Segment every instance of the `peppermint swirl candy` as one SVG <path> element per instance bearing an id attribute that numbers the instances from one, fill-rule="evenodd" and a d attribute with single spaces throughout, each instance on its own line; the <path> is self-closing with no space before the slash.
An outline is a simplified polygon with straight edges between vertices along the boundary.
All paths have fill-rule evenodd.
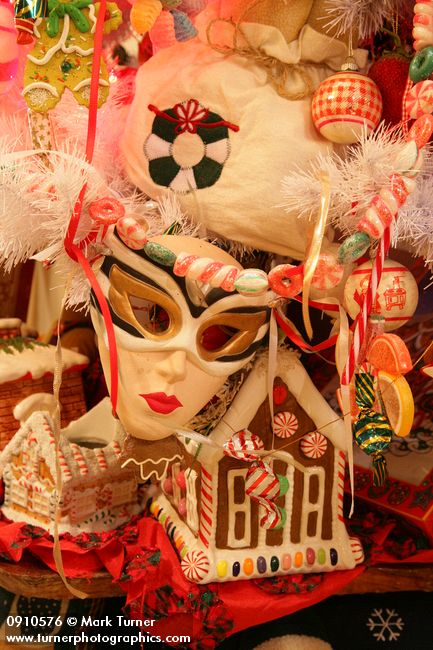
<path id="1" fill-rule="evenodd" d="M 314 459 L 318 459 L 322 457 L 326 452 L 327 448 L 327 438 L 317 431 L 306 434 L 300 442 L 300 448 L 302 452 L 307 458 Z"/>

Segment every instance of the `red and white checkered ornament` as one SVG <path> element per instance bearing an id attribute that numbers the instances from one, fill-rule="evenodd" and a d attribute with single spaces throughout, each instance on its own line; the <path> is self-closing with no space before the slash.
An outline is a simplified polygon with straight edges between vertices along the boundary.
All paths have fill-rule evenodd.
<path id="1" fill-rule="evenodd" d="M 372 79 L 356 71 L 350 70 L 338 72 L 324 80 L 319 86 L 312 100 L 312 116 L 314 124 L 323 137 L 333 142 L 341 144 L 351 144 L 359 141 L 365 125 L 368 131 L 374 130 L 379 124 L 382 113 L 382 99 L 379 89 Z"/>

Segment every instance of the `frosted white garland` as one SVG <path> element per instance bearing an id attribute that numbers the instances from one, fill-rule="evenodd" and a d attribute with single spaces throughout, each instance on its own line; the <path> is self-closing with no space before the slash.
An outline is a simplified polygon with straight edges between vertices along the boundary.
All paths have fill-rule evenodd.
<path id="1" fill-rule="evenodd" d="M 351 29 L 358 34 L 360 38 L 365 38 L 379 31 L 386 20 L 392 20 L 395 14 L 401 12 L 404 8 L 404 6 L 410 4 L 404 0 L 327 0 L 326 5 L 325 30 L 335 30 L 337 37 L 347 32 Z"/>
<path id="2" fill-rule="evenodd" d="M 69 289 L 66 306 L 80 306 L 87 308 L 90 295 L 89 283 L 81 267 L 69 258 L 64 248 L 64 241 L 72 213 L 84 182 L 88 186 L 74 243 L 79 243 L 93 233 L 98 233 L 99 227 L 89 218 L 88 207 L 91 202 L 107 196 L 113 196 L 121 201 L 127 213 L 137 213 L 145 217 L 150 225 L 150 235 L 162 234 L 174 221 L 179 224 L 181 234 L 195 235 L 197 228 L 191 224 L 181 210 L 175 196 L 171 195 L 156 202 L 150 202 L 146 196 L 134 190 L 119 173 L 116 177 L 110 169 L 110 182 L 93 166 L 87 163 L 77 142 L 65 140 L 60 151 L 40 150 L 22 150 L 22 143 L 17 134 L 12 131 L 9 136 L 0 139 L 0 264 L 7 272 L 17 264 L 30 258 L 53 263 L 59 276 L 59 286 L 67 277 Z M 84 246 L 83 252 L 89 261 L 107 252 L 105 245 L 98 239 Z M 17 132 L 22 128 L 22 124 L 17 123 Z"/>
<path id="3" fill-rule="evenodd" d="M 402 134 L 396 130 L 389 132 L 382 126 L 372 135 L 364 134 L 359 143 L 347 149 L 345 160 L 336 156 L 325 157 L 320 156 L 311 162 L 307 169 L 296 169 L 282 180 L 282 190 L 284 200 L 281 206 L 291 213 L 297 213 L 300 219 L 315 218 L 320 207 L 320 183 L 318 179 L 320 171 L 327 171 L 331 180 L 331 191 L 330 224 L 336 227 L 344 234 L 351 234 L 356 231 L 358 222 L 373 198 L 388 181 L 391 174 L 397 171 L 405 172 L 396 168 L 398 156 L 406 144 Z M 395 231 L 393 245 L 400 243 L 424 255 L 429 262 L 433 259 L 433 222 L 429 216 L 433 210 L 433 182 L 430 176 L 433 163 L 431 149 L 424 148 L 425 160 L 422 171 L 418 178 L 419 189 L 409 199 L 399 214 Z"/>

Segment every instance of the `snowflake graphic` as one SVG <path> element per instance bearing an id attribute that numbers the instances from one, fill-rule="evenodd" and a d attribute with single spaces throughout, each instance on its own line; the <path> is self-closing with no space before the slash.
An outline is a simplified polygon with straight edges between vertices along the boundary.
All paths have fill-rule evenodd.
<path id="1" fill-rule="evenodd" d="M 366 624 L 369 629 L 377 641 L 397 641 L 404 626 L 404 622 L 394 609 L 385 609 L 386 614 L 383 614 L 383 609 L 374 609 Z"/>

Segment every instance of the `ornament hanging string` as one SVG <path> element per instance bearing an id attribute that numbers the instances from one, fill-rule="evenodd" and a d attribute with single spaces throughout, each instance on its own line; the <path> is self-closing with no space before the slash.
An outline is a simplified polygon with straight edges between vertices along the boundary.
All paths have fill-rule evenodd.
<path id="1" fill-rule="evenodd" d="M 74 241 L 80 220 L 87 184 L 84 182 L 75 205 L 64 242 L 65 249 L 70 258 L 79 263 L 91 285 L 101 310 L 107 333 L 110 362 L 110 395 L 114 413 L 116 411 L 118 390 L 118 375 L 117 348 L 113 324 L 107 301 L 93 271 L 79 244 Z M 102 50 L 103 31 L 106 7 L 106 0 L 101 0 L 96 25 L 92 66 L 92 73 L 90 89 L 90 98 L 86 145 L 86 158 L 89 164 L 92 162 L 95 144 L 96 132 L 100 66 Z"/>
<path id="2" fill-rule="evenodd" d="M 310 291 L 313 278 L 319 259 L 321 249 L 326 227 L 329 211 L 331 195 L 330 181 L 328 173 L 322 172 L 319 177 L 321 189 L 320 211 L 314 229 L 307 256 L 304 265 L 304 272 L 302 296 L 302 311 L 305 329 L 308 337 L 311 341 L 313 335 L 311 323 L 309 315 L 309 306 L 308 304 Z"/>
<path id="3" fill-rule="evenodd" d="M 77 199 L 64 241 L 64 248 L 70 258 L 79 263 L 86 275 L 94 291 L 100 305 L 106 326 L 110 353 L 111 391 L 111 397 L 114 409 L 117 401 L 117 356 L 113 325 L 107 303 L 94 273 L 88 261 L 80 248 L 74 241 L 80 218 L 87 184 L 84 183 Z M 96 23 L 90 92 L 89 114 L 86 145 L 86 161 L 91 164 L 95 143 L 100 64 L 102 52 L 102 44 L 106 5 L 106 0 L 101 0 Z M 60 412 L 60 389 L 62 377 L 62 360 L 60 334 L 58 325 L 53 392 L 56 400 L 56 410 L 54 417 L 55 450 L 56 460 L 56 484 L 57 500 L 62 492 L 62 476 L 59 459 L 61 427 Z M 58 574 L 67 588 L 73 596 L 80 598 L 86 598 L 87 594 L 72 587 L 67 581 L 63 565 L 58 528 L 60 513 L 59 503 L 57 503 L 54 527 L 54 536 L 53 557 Z M 67 285 L 61 309 L 62 313 L 65 304 L 68 291 Z"/>

